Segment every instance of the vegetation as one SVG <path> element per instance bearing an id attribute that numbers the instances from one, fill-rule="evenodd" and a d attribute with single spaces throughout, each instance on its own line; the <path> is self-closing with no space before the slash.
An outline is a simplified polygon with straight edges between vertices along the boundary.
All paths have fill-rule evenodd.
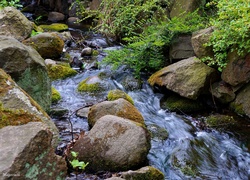
<path id="1" fill-rule="evenodd" d="M 71 151 L 71 154 L 73 158 L 72 162 L 71 160 L 70 163 L 72 165 L 73 169 L 77 169 L 84 170 L 89 163 L 86 163 L 82 161 L 80 161 L 77 159 L 78 153 L 73 151 Z"/>
<path id="2" fill-rule="evenodd" d="M 209 43 L 205 44 L 208 46 L 212 46 L 214 53 L 214 58 L 205 58 L 204 61 L 208 63 L 208 65 L 218 66 L 217 67 L 220 71 L 226 66 L 227 62 L 227 58 L 228 52 L 232 51 L 236 51 L 240 55 L 250 52 L 250 18 L 249 5 L 249 1 L 241 0 L 222 0 L 218 1 L 213 1 L 207 5 L 216 4 L 218 12 L 216 17 L 211 20 L 211 26 L 215 26 L 215 30 L 212 35 Z"/>
<path id="3" fill-rule="evenodd" d="M 5 7 L 11 6 L 12 7 L 20 8 L 23 6 L 20 4 L 20 0 L 1 0 L 0 3 L 0 10 L 4 8 Z"/>
<path id="4" fill-rule="evenodd" d="M 53 86 L 52 89 L 52 100 L 51 98 L 52 103 L 55 103 L 53 104 L 58 103 L 59 100 L 61 100 L 61 96 L 59 92 L 60 91 L 57 91 Z"/>

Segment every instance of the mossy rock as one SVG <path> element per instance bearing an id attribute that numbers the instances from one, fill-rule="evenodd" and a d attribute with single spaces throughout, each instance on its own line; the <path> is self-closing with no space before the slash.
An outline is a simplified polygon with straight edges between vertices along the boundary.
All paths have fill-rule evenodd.
<path id="1" fill-rule="evenodd" d="M 120 98 L 122 98 L 128 101 L 132 104 L 134 105 L 134 101 L 133 100 L 128 94 L 123 91 L 117 89 L 109 91 L 108 96 L 107 94 L 108 101 L 112 101 L 116 100 Z"/>
<path id="2" fill-rule="evenodd" d="M 236 103 L 235 101 L 230 103 L 230 108 L 236 113 L 241 116 L 245 116 L 246 114 L 243 108 L 243 104 L 239 103 Z"/>
<path id="3" fill-rule="evenodd" d="M 68 30 L 68 26 L 66 24 L 58 23 L 54 23 L 50 25 L 40 25 L 39 27 L 43 29 L 45 31 L 54 32 L 52 31 L 57 31 L 58 32 Z"/>
<path id="4" fill-rule="evenodd" d="M 78 84 L 78 88 L 77 88 L 79 92 L 99 92 L 105 89 L 104 88 L 102 85 L 101 79 L 97 76 L 92 76 L 94 77 L 89 77 L 82 81 Z"/>
<path id="5" fill-rule="evenodd" d="M 160 140 L 166 140 L 168 138 L 169 134 L 167 130 L 166 129 L 155 124 L 150 124 L 152 125 L 148 125 L 147 128 L 151 133 L 152 138 Z"/>
<path id="6" fill-rule="evenodd" d="M 236 125 L 237 122 L 236 121 L 233 116 L 217 114 L 213 115 L 211 115 L 207 117 L 206 117 L 205 121 L 208 127 L 217 128 L 221 128 L 219 129 L 223 128 L 224 129 L 229 128 Z"/>
<path id="7" fill-rule="evenodd" d="M 47 66 L 48 68 L 48 73 L 51 80 L 64 79 L 68 77 L 73 76 L 77 74 L 77 71 L 69 67 L 62 65 L 49 65 Z"/>
<path id="8" fill-rule="evenodd" d="M 51 99 L 52 103 L 56 104 L 54 103 L 58 103 L 58 102 L 61 98 L 61 96 L 59 92 L 53 87 L 52 88 L 52 101 Z"/>
<path id="9" fill-rule="evenodd" d="M 0 129 L 6 126 L 14 126 L 26 124 L 30 122 L 42 122 L 42 120 L 34 115 L 24 110 L 20 109 L 13 110 L 13 109 L 4 108 L 2 103 L 0 101 Z"/>
<path id="10" fill-rule="evenodd" d="M 171 95 L 170 97 L 164 98 L 161 101 L 161 107 L 164 109 L 168 109 L 170 111 L 179 111 L 187 113 L 190 113 L 199 111 L 204 110 L 204 106 L 201 102 L 197 100 L 193 100 L 189 99 L 176 95 Z"/>

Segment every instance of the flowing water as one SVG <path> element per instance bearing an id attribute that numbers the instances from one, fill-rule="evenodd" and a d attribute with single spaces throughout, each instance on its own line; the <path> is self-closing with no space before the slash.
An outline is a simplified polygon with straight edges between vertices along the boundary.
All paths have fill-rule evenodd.
<path id="1" fill-rule="evenodd" d="M 118 88 L 127 92 L 133 99 L 137 108 L 143 116 L 146 124 L 151 131 L 159 131 L 163 129 L 168 131 L 168 138 L 153 137 L 151 141 L 151 149 L 148 155 L 149 164 L 157 168 L 163 172 L 166 179 L 174 180 L 191 179 L 220 179 L 245 180 L 250 179 L 250 156 L 249 152 L 242 142 L 238 140 L 233 133 L 220 132 L 212 129 L 208 130 L 204 130 L 196 126 L 196 122 L 191 116 L 181 115 L 161 109 L 160 104 L 160 100 L 164 94 L 155 93 L 145 80 L 140 90 L 126 91 L 117 78 L 107 78 L 106 80 L 109 85 L 110 89 L 114 89 Z M 55 81 L 51 84 L 60 92 L 62 99 L 59 103 L 53 106 L 53 108 L 63 108 L 69 111 L 70 118 L 62 118 L 58 119 L 54 118 L 56 124 L 60 131 L 62 143 L 59 147 L 64 147 L 71 139 L 71 128 L 68 119 L 70 119 L 73 125 L 73 130 L 76 135 L 81 131 L 88 131 L 88 126 L 87 119 L 78 117 L 75 114 L 77 109 L 105 100 L 108 91 L 97 95 L 86 93 L 81 93 L 77 92 L 77 86 L 79 82 L 90 76 L 96 75 L 102 71 L 108 71 L 104 68 L 100 69 L 90 69 L 80 73 L 73 77 L 62 80 Z M 98 58 L 98 62 L 104 57 L 100 54 Z"/>

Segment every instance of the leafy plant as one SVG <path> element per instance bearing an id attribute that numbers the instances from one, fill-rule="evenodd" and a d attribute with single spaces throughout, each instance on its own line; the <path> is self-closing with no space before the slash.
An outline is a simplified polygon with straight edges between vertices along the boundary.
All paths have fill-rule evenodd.
<path id="1" fill-rule="evenodd" d="M 24 7 L 20 4 L 20 0 L 11 0 L 9 1 L 5 0 L 1 0 L 0 5 L 0 9 L 5 8 L 3 7 L 8 7 L 9 6 L 19 8 Z"/>
<path id="2" fill-rule="evenodd" d="M 84 170 L 89 163 L 86 163 L 82 161 L 80 161 L 77 159 L 78 153 L 73 151 L 71 151 L 71 154 L 73 158 L 72 162 L 71 160 L 70 163 L 72 165 L 73 169 L 77 169 Z"/>
<path id="3" fill-rule="evenodd" d="M 207 58 L 203 60 L 210 65 L 217 66 L 220 71 L 226 66 L 227 62 L 227 58 L 228 52 L 236 50 L 239 55 L 241 55 L 246 52 L 250 52 L 250 21 L 249 2 L 244 0 L 233 0 L 229 1 L 225 0 L 220 0 L 219 2 L 215 1 L 218 10 L 216 18 L 211 19 L 211 25 L 215 27 L 215 31 L 213 32 L 209 43 L 205 44 L 208 46 L 212 46 L 214 53 L 214 58 Z"/>

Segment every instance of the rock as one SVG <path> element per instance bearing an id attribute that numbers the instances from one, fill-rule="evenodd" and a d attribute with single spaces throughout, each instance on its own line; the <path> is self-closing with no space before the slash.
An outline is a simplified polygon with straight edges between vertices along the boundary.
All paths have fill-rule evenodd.
<path id="1" fill-rule="evenodd" d="M 213 84 L 212 85 L 210 91 L 213 96 L 217 99 L 218 99 L 219 102 L 223 104 L 226 104 L 234 100 L 236 95 L 235 96 L 234 88 L 228 84 L 223 81 L 219 82 L 217 82 Z"/>
<path id="2" fill-rule="evenodd" d="M 198 112 L 204 110 L 205 108 L 205 106 L 198 100 L 194 100 L 185 98 L 178 95 L 172 95 L 166 98 L 161 99 L 161 107 L 162 109 L 166 109 L 170 111 L 174 111 L 188 113 Z"/>
<path id="3" fill-rule="evenodd" d="M 178 37 L 174 39 L 170 47 L 170 52 L 169 52 L 171 60 L 177 60 L 189 58 L 194 56 L 195 55 L 194 52 L 191 42 L 191 35 L 179 35 Z"/>
<path id="4" fill-rule="evenodd" d="M 236 125 L 236 121 L 234 120 L 233 116 L 218 114 L 215 114 L 211 115 L 205 118 L 205 121 L 208 127 L 219 129 L 227 129 L 231 127 L 234 127 Z"/>
<path id="5" fill-rule="evenodd" d="M 16 117 L 15 118 L 15 119 L 5 125 L 19 125 L 15 123 L 13 122 L 17 122 L 20 124 L 24 124 L 34 120 L 37 119 L 40 121 L 44 122 L 53 134 L 53 140 L 52 145 L 56 146 L 58 141 L 59 135 L 58 129 L 57 128 L 53 122 L 44 110 L 25 92 L 11 79 L 9 75 L 7 75 L 1 68 L 0 71 L 0 104 L 2 107 L 1 111 L 2 110 L 3 112 L 3 108 L 9 111 L 19 112 L 23 112 L 24 116 L 19 118 L 22 118 L 26 121 L 22 122 L 23 120 Z M 25 118 L 25 114 L 30 115 L 28 116 L 32 115 L 32 117 L 27 119 L 27 115 Z M 1 123 L 5 123 L 3 119 L 1 119 Z M 12 118 L 6 118 L 9 120 Z"/>
<path id="6" fill-rule="evenodd" d="M 33 28 L 32 22 L 29 21 L 20 11 L 13 7 L 6 7 L 1 10 L 0 11 L 0 35 L 8 36 L 13 37 L 19 41 L 21 41 L 25 39 L 30 36 L 31 33 Z"/>
<path id="7" fill-rule="evenodd" d="M 246 86 L 239 90 L 239 92 L 238 92 L 234 101 L 230 103 L 230 106 L 237 114 L 250 117 L 250 100 L 249 102 L 250 98 L 250 84 L 247 84 Z"/>
<path id="8" fill-rule="evenodd" d="M 125 180 L 125 179 L 118 177 L 113 177 L 105 179 L 106 180 Z"/>
<path id="9" fill-rule="evenodd" d="M 243 56 L 239 56 L 235 50 L 234 52 L 230 52 L 228 55 L 228 61 L 227 66 L 223 69 L 221 77 L 223 81 L 233 86 L 241 85 L 249 82 L 250 78 L 250 53 L 248 53 Z"/>
<path id="10" fill-rule="evenodd" d="M 184 97 L 195 100 L 199 97 L 200 94 L 204 94 L 209 92 L 209 88 L 210 84 L 216 81 L 218 77 L 216 70 L 206 65 L 199 60 L 195 56 L 190 58 L 186 59 L 170 65 L 160 70 L 152 75 L 148 80 L 151 86 L 157 85 L 160 86 L 164 86 L 168 89 L 179 94 Z"/>
<path id="11" fill-rule="evenodd" d="M 51 100 L 51 83 L 48 74 L 46 66 L 43 59 L 34 49 L 24 45 L 15 39 L 10 37 L 0 36 L 0 68 L 3 68 L 5 72 L 9 74 L 16 83 L 24 90 L 46 111 L 50 110 Z"/>
<path id="12" fill-rule="evenodd" d="M 32 47 L 44 58 L 59 58 L 63 52 L 64 42 L 56 33 L 41 33 L 29 38 L 22 42 L 24 43 L 24 44 Z"/>
<path id="13" fill-rule="evenodd" d="M 145 126 L 145 123 L 143 117 L 139 111 L 137 110 L 135 106 L 134 106 L 126 100 L 125 100 L 122 98 L 112 101 L 104 101 L 100 103 L 93 105 L 90 109 L 88 115 L 88 122 L 91 127 L 93 127 L 97 120 L 100 120 L 101 117 L 107 115 L 113 115 L 128 119 L 135 122 L 139 123 L 144 126 Z"/>
<path id="14" fill-rule="evenodd" d="M 118 89 L 114 89 L 114 90 L 109 91 L 107 97 L 108 101 L 111 101 L 116 100 L 120 98 L 122 98 L 126 100 L 132 104 L 133 106 L 134 104 L 133 99 L 126 93 L 123 91 Z"/>
<path id="15" fill-rule="evenodd" d="M 203 29 L 193 33 L 192 36 L 191 40 L 192 46 L 194 50 L 196 57 L 200 58 L 208 57 L 213 58 L 214 52 L 213 54 L 213 50 L 211 46 L 204 46 L 204 44 L 209 42 L 209 39 L 211 35 L 214 30 L 214 28 L 212 27 L 208 27 L 210 28 Z"/>
<path id="16" fill-rule="evenodd" d="M 159 170 L 151 166 L 146 166 L 134 171 L 130 171 L 132 170 L 126 172 L 122 172 L 122 173 L 121 177 L 125 179 L 126 180 L 164 180 L 164 176 L 162 172 Z"/>
<path id="17" fill-rule="evenodd" d="M 90 25 L 86 24 L 82 22 L 79 22 L 80 19 L 76 17 L 70 17 L 67 19 L 67 23 L 70 29 L 71 28 L 85 30 L 90 28 Z"/>
<path id="18" fill-rule="evenodd" d="M 95 171 L 123 171 L 136 168 L 144 164 L 147 160 L 147 155 L 149 151 L 150 147 L 150 135 L 146 128 L 135 122 L 119 117 L 111 115 L 107 115 L 100 118 L 89 132 L 87 135 L 85 135 L 77 140 L 71 150 L 79 153 L 78 158 L 79 161 L 89 162 L 86 170 Z"/>
<path id="19" fill-rule="evenodd" d="M 52 101 L 51 99 L 52 103 L 56 104 L 56 102 L 57 104 L 60 99 L 61 101 L 61 96 L 59 92 L 53 87 L 52 88 Z"/>
<path id="20" fill-rule="evenodd" d="M 204 6 L 205 2 L 206 1 L 200 0 L 188 0 L 190 1 L 182 0 L 175 0 L 173 4 L 173 6 L 170 13 L 170 17 L 172 18 L 178 16 L 183 16 L 185 14 L 195 11 L 197 8 L 202 7 Z"/>
<path id="21" fill-rule="evenodd" d="M 147 125 L 147 129 L 150 131 L 152 138 L 157 140 L 161 140 L 163 141 L 167 139 L 169 135 L 167 130 L 166 129 L 155 124 L 149 124 L 151 125 Z"/>
<path id="22" fill-rule="evenodd" d="M 79 109 L 76 113 L 76 115 L 83 118 L 87 118 L 88 116 L 88 112 L 89 114 L 90 107 L 87 107 Z"/>
<path id="23" fill-rule="evenodd" d="M 87 56 L 91 56 L 92 54 L 92 49 L 93 48 L 88 47 L 84 48 L 81 52 L 81 57 Z"/>
<path id="24" fill-rule="evenodd" d="M 71 58 L 70 67 L 76 69 L 83 70 L 84 66 L 83 68 L 83 63 L 80 59 L 79 61 L 79 58 L 75 56 L 72 60 Z"/>
<path id="25" fill-rule="evenodd" d="M 48 73 L 51 80 L 64 79 L 68 77 L 73 76 L 77 74 L 77 71 L 68 66 L 56 64 L 57 65 L 50 65 L 46 66 L 48 67 Z"/>
<path id="26" fill-rule="evenodd" d="M 51 146 L 52 134 L 43 123 L 39 122 L 31 122 L 25 125 L 17 126 L 8 126 L 0 129 L 0 163 L 0 180 L 15 179 L 65 179 L 67 174 L 67 168 L 65 158 L 57 156 L 54 152 L 54 148 Z"/>
<path id="27" fill-rule="evenodd" d="M 56 31 L 59 32 L 68 30 L 68 25 L 60 23 L 52 23 L 54 24 L 46 25 L 40 25 L 39 27 L 46 31 L 52 32 Z"/>
<path id="28" fill-rule="evenodd" d="M 57 12 L 49 12 L 48 17 L 48 21 L 54 22 L 63 21 L 65 19 L 65 15 L 61 13 Z"/>

